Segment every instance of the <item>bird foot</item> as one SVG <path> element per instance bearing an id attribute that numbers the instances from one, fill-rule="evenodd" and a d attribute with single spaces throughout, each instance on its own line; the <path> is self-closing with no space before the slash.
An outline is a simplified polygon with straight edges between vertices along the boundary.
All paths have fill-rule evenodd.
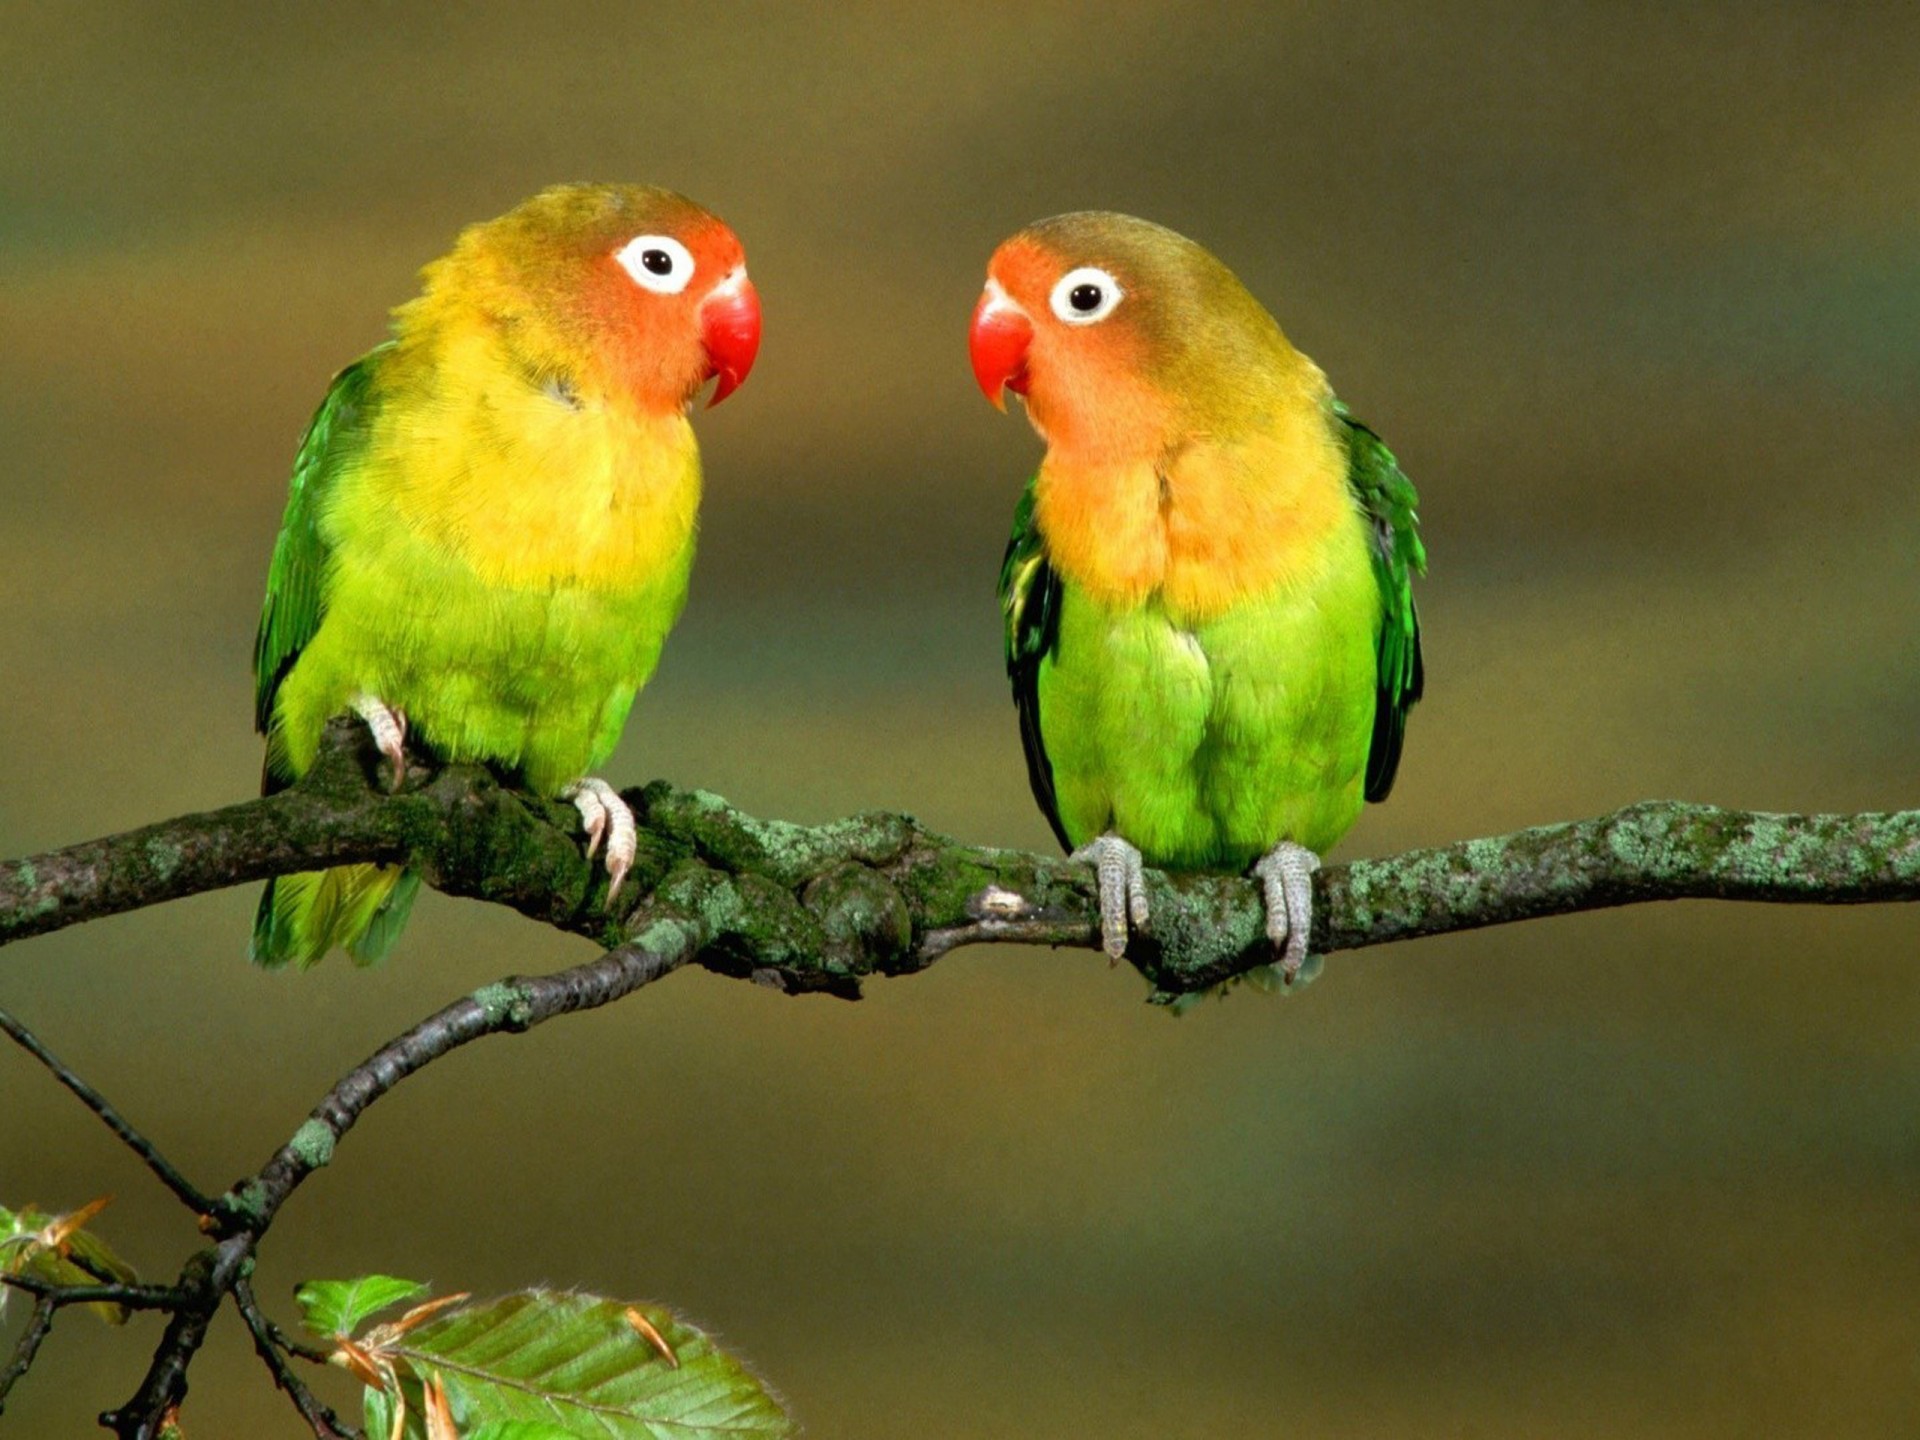
<path id="1" fill-rule="evenodd" d="M 373 695 L 363 692 L 351 700 L 351 708 L 368 726 L 377 748 L 392 764 L 392 773 L 389 788 L 396 791 L 404 781 L 406 766 L 405 743 L 409 723 L 403 710 L 390 707 Z"/>
<path id="2" fill-rule="evenodd" d="M 1263 884 L 1267 936 L 1280 955 L 1278 967 L 1283 985 L 1292 985 L 1306 959 L 1312 912 L 1312 877 L 1322 863 L 1312 851 L 1290 841 L 1282 841 L 1252 867 L 1252 872 Z"/>
<path id="3" fill-rule="evenodd" d="M 611 901 L 618 893 L 633 863 L 637 848 L 637 824 L 632 811 L 616 791 L 602 779 L 587 777 L 568 787 L 561 797 L 572 802 L 581 815 L 588 837 L 586 856 L 591 861 L 604 839 L 606 843 L 605 865 L 610 879 L 607 899 Z"/>
<path id="4" fill-rule="evenodd" d="M 1094 865 L 1098 882 L 1103 950 L 1115 964 L 1126 952 L 1130 918 L 1133 928 L 1143 928 L 1149 921 L 1149 907 L 1144 878 L 1144 865 L 1142 852 L 1116 834 L 1106 833 L 1073 851 L 1069 859 Z"/>

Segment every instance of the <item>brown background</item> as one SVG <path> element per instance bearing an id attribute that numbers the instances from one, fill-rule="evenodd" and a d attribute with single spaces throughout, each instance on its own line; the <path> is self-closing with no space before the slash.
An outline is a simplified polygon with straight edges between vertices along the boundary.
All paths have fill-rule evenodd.
<path id="1" fill-rule="evenodd" d="M 1392 804 L 1369 813 L 1343 853 L 1381 853 L 1671 795 L 1790 810 L 1919 804 L 1920 11 L 1831 5 L 953 6 L 311 9 L 12 5 L 0 50 L 0 853 L 23 853 L 249 794 L 258 768 L 246 660 L 292 447 L 331 370 L 366 347 L 456 229 L 560 178 L 621 177 L 671 184 L 716 207 L 745 239 L 768 314 L 761 364 L 740 398 L 699 422 L 710 481 L 693 603 L 608 773 L 705 785 L 758 812 L 811 820 L 886 805 L 973 840 L 1041 846 L 1000 670 L 991 578 L 1035 440 L 972 391 L 963 328 L 992 245 L 1032 217 L 1090 204 L 1144 213 L 1198 237 L 1235 267 L 1420 481 L 1434 573 L 1422 592 L 1432 679 Z M 480 1292 L 540 1281 L 667 1299 L 716 1328 L 782 1386 L 815 1436 L 1892 1435 L 1920 1430 L 1920 913 L 1682 906 L 1580 917 L 1340 958 L 1297 1000 L 1241 996 L 1178 1021 L 1142 1006 L 1139 980 L 1085 953 L 967 952 L 850 1007 L 688 974 L 619 1007 L 461 1053 L 382 1103 L 282 1217 L 258 1280 L 279 1317 L 297 1278 L 384 1269 Z M 386 969 L 267 976 L 244 963 L 251 888 L 31 942 L 0 959 L 0 995 L 210 1188 L 260 1163 L 343 1067 L 462 989 L 586 952 L 511 915 L 429 896 Z M 170 1200 L 22 1055 L 0 1052 L 0 1201 L 68 1206 L 115 1191 L 104 1226 L 150 1275 L 167 1275 L 196 1237 Z M 130 1389 L 158 1331 L 70 1317 L 15 1397 L 8 1434 L 74 1437 Z M 228 1317 L 194 1373 L 193 1436 L 299 1433 Z"/>

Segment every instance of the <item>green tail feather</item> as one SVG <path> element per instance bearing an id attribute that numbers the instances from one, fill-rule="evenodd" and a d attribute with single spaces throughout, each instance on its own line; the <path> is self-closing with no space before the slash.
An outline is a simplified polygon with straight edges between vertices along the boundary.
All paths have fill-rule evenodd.
<path id="1" fill-rule="evenodd" d="M 268 883 L 257 910 L 250 951 L 253 962 L 269 969 L 294 964 L 302 968 L 313 965 L 336 945 L 346 949 L 355 963 L 365 966 L 382 960 L 400 934 L 420 885 L 418 872 L 397 866 L 355 865 L 278 877 Z"/>
<path id="2" fill-rule="evenodd" d="M 403 870 L 380 902 L 358 938 L 347 942 L 348 953 L 355 963 L 362 966 L 377 964 L 387 956 L 405 925 L 421 883 L 419 871 L 408 868 Z"/>

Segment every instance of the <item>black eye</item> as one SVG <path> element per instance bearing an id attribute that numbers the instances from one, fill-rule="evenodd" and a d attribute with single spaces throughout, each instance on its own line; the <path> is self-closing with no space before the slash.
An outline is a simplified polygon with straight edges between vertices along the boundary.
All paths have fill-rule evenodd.
<path id="1" fill-rule="evenodd" d="M 657 294 L 679 294 L 684 290 L 695 272 L 695 260 L 682 242 L 670 236 L 658 234 L 646 234 L 633 238 L 614 252 L 612 257 L 641 288 Z"/>
<path id="2" fill-rule="evenodd" d="M 1097 266 L 1086 265 L 1074 268 L 1058 279 L 1050 293 L 1048 303 L 1053 315 L 1064 323 L 1080 326 L 1098 323 L 1111 314 L 1124 298 L 1124 288 L 1110 272 Z"/>

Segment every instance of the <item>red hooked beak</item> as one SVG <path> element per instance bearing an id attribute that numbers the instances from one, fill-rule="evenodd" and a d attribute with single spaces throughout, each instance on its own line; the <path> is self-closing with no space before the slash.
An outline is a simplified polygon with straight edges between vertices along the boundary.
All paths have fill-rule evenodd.
<path id="1" fill-rule="evenodd" d="M 1024 311 L 1010 299 L 997 281 L 989 279 L 974 313 L 969 342 L 973 373 L 982 391 L 997 409 L 1005 410 L 1004 390 L 1009 389 L 1023 396 L 1028 392 L 1027 356 L 1034 331 L 1032 322 Z"/>
<path id="2" fill-rule="evenodd" d="M 700 304 L 702 339 L 708 358 L 707 378 L 718 378 L 707 406 L 716 406 L 745 382 L 756 358 L 762 327 L 762 316 L 757 294 L 743 267 L 737 267 L 717 285 Z"/>

